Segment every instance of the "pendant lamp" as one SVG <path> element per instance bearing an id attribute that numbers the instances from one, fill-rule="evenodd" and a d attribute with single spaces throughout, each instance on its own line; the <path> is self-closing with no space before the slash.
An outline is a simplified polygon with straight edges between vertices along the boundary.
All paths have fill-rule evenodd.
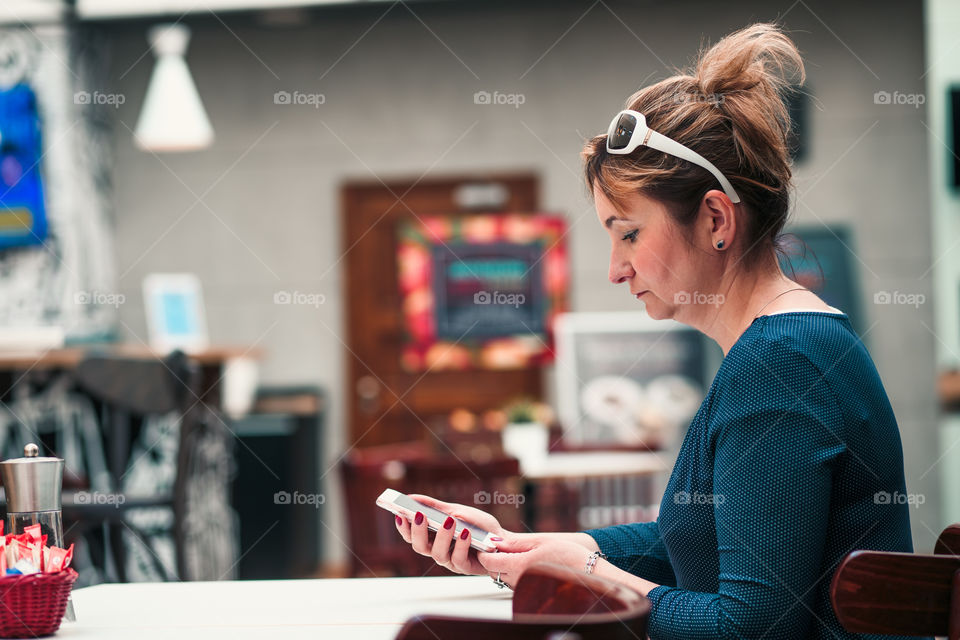
<path id="1" fill-rule="evenodd" d="M 214 137 L 213 130 L 184 59 L 190 37 L 190 28 L 181 24 L 162 24 L 149 29 L 148 38 L 157 59 L 135 130 L 135 142 L 140 149 L 156 152 L 176 152 L 200 150 L 211 145 Z"/>

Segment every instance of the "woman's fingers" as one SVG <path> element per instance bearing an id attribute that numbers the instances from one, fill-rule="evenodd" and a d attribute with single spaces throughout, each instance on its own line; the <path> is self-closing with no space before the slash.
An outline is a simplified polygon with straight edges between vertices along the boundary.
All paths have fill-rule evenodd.
<path id="1" fill-rule="evenodd" d="M 436 563 L 446 567 L 450 561 L 451 557 L 451 543 L 453 542 L 455 531 L 455 522 L 454 518 L 448 516 L 441 527 L 436 533 L 430 554 Z"/>
<path id="2" fill-rule="evenodd" d="M 401 536 L 405 542 L 410 543 L 412 542 L 411 533 L 411 528 L 409 520 L 399 515 L 395 515 L 395 524 Z"/>
<path id="3" fill-rule="evenodd" d="M 476 555 L 480 564 L 492 578 L 499 579 L 512 589 L 515 581 L 512 576 L 517 570 L 516 555 L 507 553 L 498 553 L 481 552 Z"/>
<path id="4" fill-rule="evenodd" d="M 499 553 L 479 552 L 477 556 L 480 563 L 488 572 L 496 573 L 497 572 L 505 572 L 513 563 L 509 553 Z"/>
<path id="5" fill-rule="evenodd" d="M 471 546 L 471 538 L 469 529 L 463 528 L 459 535 L 457 535 L 450 561 L 453 568 L 460 573 L 469 574 L 475 573 L 475 568 L 469 557 Z"/>
<path id="6" fill-rule="evenodd" d="M 498 551 L 510 553 L 518 553 L 532 550 L 536 547 L 539 541 L 533 536 L 529 535 L 524 537 L 514 536 L 507 536 L 504 538 L 495 538 L 496 544 Z"/>
<path id="7" fill-rule="evenodd" d="M 431 556 L 431 546 L 429 542 L 428 527 L 425 516 L 422 512 L 416 512 L 414 519 L 410 526 L 411 530 L 411 543 L 414 551 L 422 555 Z"/>

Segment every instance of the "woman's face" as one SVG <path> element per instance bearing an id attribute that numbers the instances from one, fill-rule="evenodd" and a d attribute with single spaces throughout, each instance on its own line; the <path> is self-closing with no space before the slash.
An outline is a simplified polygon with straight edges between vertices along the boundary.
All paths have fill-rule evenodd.
<path id="1" fill-rule="evenodd" d="M 703 283 L 701 275 L 705 268 L 703 255 L 697 251 L 671 221 L 663 205 L 639 193 L 629 200 L 623 212 L 618 211 L 602 192 L 595 189 L 594 196 L 598 217 L 607 230 L 612 244 L 608 278 L 613 284 L 625 283 L 632 294 L 644 303 L 649 316 L 655 319 L 673 318 L 683 322 L 696 305 L 689 303 L 697 298 L 698 286 Z"/>

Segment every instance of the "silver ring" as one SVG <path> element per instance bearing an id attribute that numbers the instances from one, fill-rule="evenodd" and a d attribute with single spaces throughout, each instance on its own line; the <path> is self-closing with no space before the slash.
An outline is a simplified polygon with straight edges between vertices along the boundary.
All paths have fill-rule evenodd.
<path id="1" fill-rule="evenodd" d="M 505 588 L 509 586 L 505 582 L 501 580 L 501 572 L 500 573 L 499 570 L 496 578 L 492 578 L 494 583 L 501 589 Z"/>

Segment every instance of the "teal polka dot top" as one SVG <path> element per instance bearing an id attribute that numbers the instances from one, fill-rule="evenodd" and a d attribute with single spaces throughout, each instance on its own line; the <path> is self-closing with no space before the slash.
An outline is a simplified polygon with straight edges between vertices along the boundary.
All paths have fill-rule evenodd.
<path id="1" fill-rule="evenodd" d="M 844 314 L 798 311 L 758 317 L 729 350 L 685 436 L 655 521 L 587 530 L 615 566 L 660 585 L 647 594 L 653 605 L 648 630 L 651 640 L 878 638 L 845 632 L 833 613 L 828 590 L 837 564 L 847 552 L 858 549 L 912 552 L 909 506 L 904 477 L 902 447 L 896 420 L 879 376 L 869 355 Z"/>

